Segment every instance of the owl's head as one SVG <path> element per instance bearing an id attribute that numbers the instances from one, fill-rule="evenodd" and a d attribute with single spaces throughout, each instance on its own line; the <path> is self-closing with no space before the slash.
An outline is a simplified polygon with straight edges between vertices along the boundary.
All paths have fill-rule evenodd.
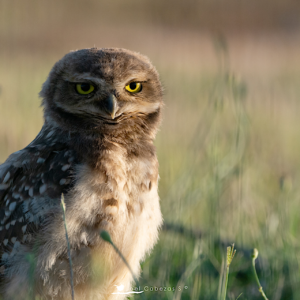
<path id="1" fill-rule="evenodd" d="M 158 74 L 156 70 L 147 57 L 124 49 L 103 49 L 91 48 L 70 52 L 55 64 L 43 86 L 41 93 L 45 114 L 45 121 L 70 131 L 94 132 L 119 132 L 123 129 L 127 131 L 133 128 L 142 130 L 154 137 L 160 121 L 160 113 L 162 105 L 162 89 Z"/>

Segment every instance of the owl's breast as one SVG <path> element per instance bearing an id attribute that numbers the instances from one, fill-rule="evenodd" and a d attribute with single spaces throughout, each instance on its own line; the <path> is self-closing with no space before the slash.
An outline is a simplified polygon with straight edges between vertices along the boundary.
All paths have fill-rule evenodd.
<path id="1" fill-rule="evenodd" d="M 138 232 L 149 232 L 149 240 L 156 240 L 157 234 L 157 229 L 160 225 L 162 220 L 159 203 L 159 199 L 157 191 L 158 187 L 158 163 L 155 156 L 149 157 L 140 157 L 128 158 L 121 152 L 108 152 L 102 160 L 99 168 L 93 169 L 86 164 L 78 167 L 77 172 L 77 183 L 67 197 L 67 208 L 69 207 L 67 214 L 67 219 L 77 227 L 77 231 L 86 233 L 80 235 L 85 237 L 82 242 L 89 238 L 88 244 L 92 244 L 100 242 L 94 237 L 102 230 L 108 230 L 114 239 L 118 241 L 124 240 L 129 232 L 134 232 L 134 237 Z"/>

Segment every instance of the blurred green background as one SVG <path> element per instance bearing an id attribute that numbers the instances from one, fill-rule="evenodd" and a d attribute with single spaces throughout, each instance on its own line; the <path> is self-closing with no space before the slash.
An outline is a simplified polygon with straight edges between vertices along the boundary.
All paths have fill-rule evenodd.
<path id="1" fill-rule="evenodd" d="M 4 162 L 9 154 L 26 146 L 38 133 L 43 123 L 38 93 L 53 64 L 70 50 L 94 47 L 121 47 L 140 52 L 150 57 L 160 74 L 165 90 L 164 120 L 156 141 L 160 165 L 160 196 L 165 225 L 160 234 L 160 240 L 152 253 L 142 265 L 141 286 L 171 287 L 182 286 L 181 291 L 145 292 L 146 299 L 220 299 L 224 289 L 224 264 L 227 246 L 234 242 L 237 252 L 231 266 L 226 299 L 261 299 L 251 269 L 251 249 L 255 247 L 260 251 L 257 265 L 258 275 L 269 299 L 300 299 L 299 247 L 300 209 L 300 120 L 300 2 L 295 0 L 225 0 L 168 0 L 118 0 L 112 1 L 84 0 L 0 0 L 0 162 Z"/>

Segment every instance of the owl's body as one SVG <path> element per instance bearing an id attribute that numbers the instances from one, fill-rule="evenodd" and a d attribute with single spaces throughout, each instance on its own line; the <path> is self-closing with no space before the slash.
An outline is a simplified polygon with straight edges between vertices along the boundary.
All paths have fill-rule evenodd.
<path id="1" fill-rule="evenodd" d="M 157 192 L 158 176 L 158 165 L 153 142 L 160 120 L 161 98 L 162 92 L 157 73 L 146 57 L 123 49 L 92 49 L 71 52 L 55 65 L 41 91 L 45 114 L 45 124 L 35 140 L 27 147 L 11 155 L 0 168 L 0 224 L 2 291 L 4 299 L 25 299 L 29 292 L 44 299 L 71 299 L 70 270 L 60 199 L 63 192 L 66 205 L 66 219 L 74 276 L 74 289 L 77 299 L 124 299 L 125 295 L 116 294 L 116 286 L 125 285 L 124 291 L 130 290 L 132 276 L 111 245 L 100 239 L 99 233 L 106 229 L 114 242 L 128 261 L 135 274 L 139 274 L 139 263 L 155 243 L 162 220 Z M 140 86 L 139 92 L 132 92 L 136 86 Z"/>

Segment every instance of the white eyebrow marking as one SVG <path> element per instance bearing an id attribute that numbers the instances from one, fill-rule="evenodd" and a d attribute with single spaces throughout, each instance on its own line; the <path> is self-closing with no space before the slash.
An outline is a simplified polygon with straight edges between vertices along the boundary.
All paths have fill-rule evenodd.
<path id="1" fill-rule="evenodd" d="M 106 81 L 103 79 L 98 77 L 94 77 L 89 74 L 91 73 L 75 73 L 73 74 L 68 74 L 64 76 L 63 77 L 64 80 L 75 83 L 79 83 L 83 81 L 90 81 L 100 85 L 107 85 Z"/>

